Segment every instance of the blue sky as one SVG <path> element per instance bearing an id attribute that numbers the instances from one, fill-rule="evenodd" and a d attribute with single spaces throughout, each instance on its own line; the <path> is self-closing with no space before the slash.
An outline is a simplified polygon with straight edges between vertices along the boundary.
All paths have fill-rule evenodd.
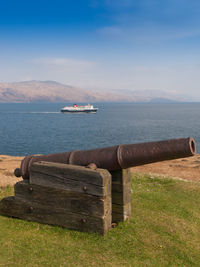
<path id="1" fill-rule="evenodd" d="M 56 0 L 39 0 L 32 1 L 12 0 L 0 1 L 0 82 L 9 82 L 27 80 L 55 80 L 59 82 L 84 88 L 103 90 L 112 89 L 153 90 L 161 90 L 200 97 L 199 82 L 200 78 L 200 0 L 137 0 L 84 0 L 80 1 Z"/>

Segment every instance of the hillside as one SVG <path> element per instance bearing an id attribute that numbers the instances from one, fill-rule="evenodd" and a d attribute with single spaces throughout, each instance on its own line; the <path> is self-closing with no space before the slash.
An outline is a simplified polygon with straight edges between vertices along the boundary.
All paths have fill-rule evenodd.
<path id="1" fill-rule="evenodd" d="M 116 90 L 104 91 L 106 90 L 95 91 L 87 90 L 67 85 L 62 84 L 54 81 L 25 81 L 27 82 L 1 83 L 0 84 L 0 103 L 6 103 L 10 102 L 14 103 L 27 102 L 27 103 L 32 102 L 152 102 L 150 101 L 157 102 L 182 101 L 184 100 L 174 95 L 168 94 L 161 91 L 154 91 L 156 92 L 146 91 Z"/>
<path id="2" fill-rule="evenodd" d="M 134 101 L 136 100 L 134 96 L 130 97 L 131 96 L 123 96 L 122 94 L 112 93 L 103 93 L 92 91 L 90 91 L 74 87 L 68 85 L 64 85 L 53 81 L 29 81 L 25 82 L 5 83 L 0 83 L 0 103 L 13 102 L 89 102 L 112 101 Z"/>

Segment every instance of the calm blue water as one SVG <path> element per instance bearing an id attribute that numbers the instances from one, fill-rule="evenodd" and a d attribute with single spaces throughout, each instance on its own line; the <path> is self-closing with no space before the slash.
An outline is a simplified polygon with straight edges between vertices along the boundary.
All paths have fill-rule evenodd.
<path id="1" fill-rule="evenodd" d="M 168 104 L 135 104 L 131 103 L 115 104 L 95 104 L 100 110 L 95 114 L 63 114 L 58 111 L 67 104 L 53 104 L 0 104 L 0 154 L 17 155 L 40 154 L 45 154 L 66 151 L 86 149 L 109 146 L 125 143 L 133 143 L 154 141 L 192 136 L 195 138 L 198 147 L 200 148 L 200 141 L 199 137 L 200 129 L 200 103 Z"/>

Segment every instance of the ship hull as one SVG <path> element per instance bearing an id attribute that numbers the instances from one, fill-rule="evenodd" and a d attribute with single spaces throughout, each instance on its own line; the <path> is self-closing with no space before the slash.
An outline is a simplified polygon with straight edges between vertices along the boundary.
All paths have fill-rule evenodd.
<path id="1" fill-rule="evenodd" d="M 97 111 L 97 109 L 90 109 L 86 110 L 88 109 L 82 110 L 73 110 L 61 109 L 61 112 L 64 113 L 96 113 Z"/>

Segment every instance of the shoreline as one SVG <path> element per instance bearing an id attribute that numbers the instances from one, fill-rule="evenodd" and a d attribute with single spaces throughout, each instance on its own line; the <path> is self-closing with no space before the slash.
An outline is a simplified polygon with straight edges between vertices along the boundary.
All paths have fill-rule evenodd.
<path id="1" fill-rule="evenodd" d="M 199 173 L 200 169 L 200 154 L 196 154 L 195 156 L 160 162 L 134 167 L 130 168 L 132 173 L 150 174 L 154 176 L 168 177 L 192 181 L 200 182 L 200 177 Z M 14 176 L 14 172 L 15 168 L 20 168 L 21 160 L 25 157 L 19 156 L 0 155 L 0 187 L 4 187 L 8 185 L 13 185 L 19 181 L 23 178 L 18 178 Z"/>

